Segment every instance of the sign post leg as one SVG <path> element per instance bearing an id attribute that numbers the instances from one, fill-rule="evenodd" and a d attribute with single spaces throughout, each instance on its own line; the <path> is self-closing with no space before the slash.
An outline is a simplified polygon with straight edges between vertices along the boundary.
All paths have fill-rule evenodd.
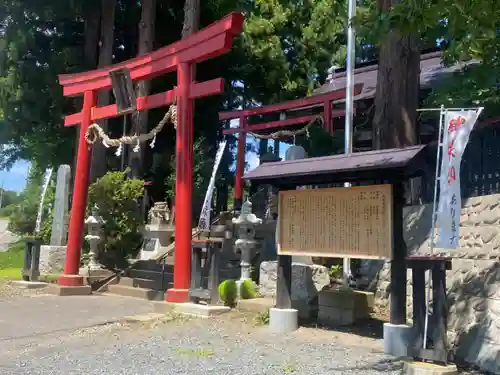
<path id="1" fill-rule="evenodd" d="M 68 241 L 64 270 L 64 274 L 58 279 L 58 284 L 62 286 L 79 286 L 83 285 L 83 277 L 79 276 L 81 249 L 83 239 L 85 214 L 87 203 L 91 154 L 89 146 L 85 140 L 85 136 L 87 129 L 92 123 L 91 114 L 92 110 L 97 104 L 97 96 L 95 91 L 86 91 L 84 94 L 84 100 L 82 112 L 82 120 L 78 148 L 72 204 L 69 226 Z"/>

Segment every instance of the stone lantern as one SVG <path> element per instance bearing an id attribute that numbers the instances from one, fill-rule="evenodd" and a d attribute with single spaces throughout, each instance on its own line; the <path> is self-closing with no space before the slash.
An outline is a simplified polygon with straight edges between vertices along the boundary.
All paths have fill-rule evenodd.
<path id="1" fill-rule="evenodd" d="M 251 279 L 251 261 L 257 246 L 257 242 L 254 237 L 256 233 L 255 228 L 256 225 L 262 224 L 262 219 L 257 218 L 257 216 L 252 213 L 252 203 L 248 200 L 243 203 L 239 217 L 232 219 L 232 223 L 238 227 L 238 238 L 235 242 L 235 249 L 241 253 L 241 260 L 240 264 L 241 268 L 241 273 L 240 282 Z"/>
<path id="2" fill-rule="evenodd" d="M 103 267 L 97 262 L 97 255 L 99 251 L 99 246 L 102 240 L 102 229 L 105 222 L 99 214 L 99 208 L 95 205 L 91 210 L 91 215 L 84 221 L 88 229 L 88 233 L 84 238 L 88 241 L 90 248 L 89 253 L 89 257 L 88 270 L 99 270 Z"/>

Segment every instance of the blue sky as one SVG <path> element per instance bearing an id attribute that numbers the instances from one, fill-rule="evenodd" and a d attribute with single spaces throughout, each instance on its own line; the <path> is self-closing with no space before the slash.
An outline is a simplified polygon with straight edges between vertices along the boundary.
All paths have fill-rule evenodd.
<path id="1" fill-rule="evenodd" d="M 24 189 L 28 172 L 29 166 L 29 162 L 25 161 L 20 161 L 13 165 L 13 167 L 9 170 L 11 171 L 3 170 L 0 171 L 0 186 L 3 185 L 4 189 L 13 191 L 20 192 Z"/>

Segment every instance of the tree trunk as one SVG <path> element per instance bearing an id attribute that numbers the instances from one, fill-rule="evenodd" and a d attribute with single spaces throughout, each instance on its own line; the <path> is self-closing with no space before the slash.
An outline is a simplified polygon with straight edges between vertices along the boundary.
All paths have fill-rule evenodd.
<path id="1" fill-rule="evenodd" d="M 139 23 L 139 29 L 138 56 L 143 55 L 152 51 L 154 43 L 156 11 L 156 0 L 142 0 L 142 10 L 141 19 Z M 138 153 L 131 152 L 129 155 L 129 166 L 131 170 L 131 176 L 134 178 L 141 178 L 144 170 L 144 162 L 145 148 L 141 147 Z M 148 132 L 148 112 L 139 112 L 136 116 L 132 116 L 132 129 L 131 133 L 139 135 Z M 148 95 L 150 90 L 150 80 L 142 80 L 137 84 L 136 93 L 137 97 Z"/>
<path id="2" fill-rule="evenodd" d="M 185 0 L 184 13 L 184 19 L 182 33 L 182 39 L 190 35 L 195 32 L 199 30 L 200 16 L 200 0 Z"/>
<path id="3" fill-rule="evenodd" d="M 98 67 L 104 67 L 112 64 L 113 60 L 114 28 L 116 0 L 102 0 L 101 5 L 101 12 L 102 16 L 101 21 L 101 34 L 99 44 L 100 49 L 99 54 Z M 91 169 L 91 181 L 93 182 L 104 175 L 107 169 L 106 156 L 106 149 L 101 142 L 97 142 L 93 147 Z M 103 91 L 98 94 L 98 106 L 104 106 L 110 104 L 110 91 Z M 104 132 L 108 132 L 107 120 L 103 120 L 98 124 L 103 128 Z"/>
<path id="4" fill-rule="evenodd" d="M 420 59 L 419 36 L 413 33 L 403 34 L 399 30 L 392 29 L 381 43 L 379 54 L 379 59 L 376 94 L 375 99 L 375 110 L 373 122 L 373 149 L 396 148 L 418 144 L 418 136 L 416 118 L 419 94 Z M 387 12 L 400 0 L 381 0 L 379 4 L 381 12 Z"/>
<path id="5" fill-rule="evenodd" d="M 101 14 L 99 9 L 93 9 L 89 7 L 85 10 L 84 33 L 84 54 L 83 58 L 84 62 L 84 69 L 87 70 L 95 69 L 97 65 L 98 47 L 99 40 L 100 22 Z M 72 172 L 73 180 L 75 175 L 80 131 L 80 126 L 75 126 L 76 131 L 75 148 L 75 153 Z M 76 102 L 77 111 L 81 110 L 83 103 L 83 98 L 79 98 Z"/>

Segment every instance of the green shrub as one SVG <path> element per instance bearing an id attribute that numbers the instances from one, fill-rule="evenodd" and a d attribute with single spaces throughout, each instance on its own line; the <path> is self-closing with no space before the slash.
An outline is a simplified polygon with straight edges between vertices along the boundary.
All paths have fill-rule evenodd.
<path id="1" fill-rule="evenodd" d="M 229 306 L 232 307 L 236 304 L 237 294 L 237 285 L 235 281 L 233 280 L 224 280 L 218 287 L 218 291 L 220 299 L 224 304 L 225 306 Z"/>
<path id="2" fill-rule="evenodd" d="M 128 179 L 126 175 L 128 171 L 122 172 L 109 172 L 89 187 L 89 204 L 87 212 L 87 217 L 90 213 L 90 209 L 96 204 L 99 208 L 99 213 L 105 221 L 104 230 L 103 252 L 99 253 L 99 261 L 105 266 L 115 268 L 115 267 L 122 268 L 128 265 L 127 258 L 136 256 L 140 248 L 142 241 L 141 227 L 143 224 L 143 219 L 137 202 L 138 198 L 143 197 L 144 187 L 144 181 L 135 179 Z"/>
<path id="3" fill-rule="evenodd" d="M 243 299 L 252 299 L 258 297 L 259 293 L 258 292 L 257 286 L 255 284 L 252 280 L 244 280 L 240 285 L 240 298 Z"/>
<path id="4" fill-rule="evenodd" d="M 11 204 L 0 208 L 0 218 L 7 218 L 9 217 L 17 210 L 18 204 Z"/>

